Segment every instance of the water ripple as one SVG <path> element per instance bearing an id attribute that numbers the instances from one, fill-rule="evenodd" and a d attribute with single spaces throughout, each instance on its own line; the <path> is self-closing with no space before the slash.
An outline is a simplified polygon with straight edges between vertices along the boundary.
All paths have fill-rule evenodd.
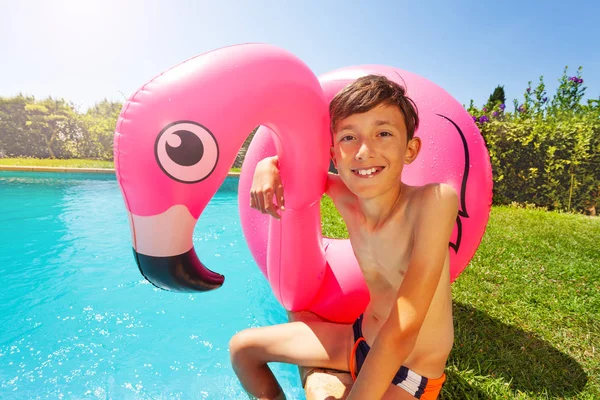
<path id="1" fill-rule="evenodd" d="M 5 283 L 0 295 L 0 398 L 52 399 L 73 398 L 165 399 L 212 398 L 247 399 L 229 363 L 228 342 L 231 336 L 242 329 L 284 322 L 286 317 L 254 262 L 241 232 L 235 191 L 219 192 L 211 202 L 194 230 L 194 245 L 207 266 L 226 275 L 223 288 L 209 293 L 187 294 L 168 292 L 155 288 L 142 277 L 132 257 L 128 222 L 116 181 L 110 178 L 63 174 L 0 174 L 0 224 L 3 230 L 0 251 L 0 273 Z M 303 398 L 296 367 L 277 364 L 273 368 L 290 398 Z"/>

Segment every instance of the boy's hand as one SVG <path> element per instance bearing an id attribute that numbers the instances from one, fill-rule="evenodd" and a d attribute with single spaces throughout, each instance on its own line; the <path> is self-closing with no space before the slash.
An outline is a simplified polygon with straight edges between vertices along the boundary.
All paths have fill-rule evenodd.
<path id="1" fill-rule="evenodd" d="M 278 158 L 276 156 L 263 159 L 257 163 L 251 188 L 250 207 L 256 209 L 264 214 L 267 213 L 279 220 L 280 216 L 277 212 L 278 210 L 285 211 L 284 205 L 283 188 L 281 181 L 278 165 Z M 277 199 L 277 204 L 273 201 Z"/>

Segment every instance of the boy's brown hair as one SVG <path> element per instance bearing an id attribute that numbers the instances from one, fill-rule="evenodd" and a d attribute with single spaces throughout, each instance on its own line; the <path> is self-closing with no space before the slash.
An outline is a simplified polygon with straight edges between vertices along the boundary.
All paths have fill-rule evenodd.
<path id="1" fill-rule="evenodd" d="M 332 134 L 335 132 L 336 126 L 339 121 L 354 114 L 366 112 L 383 103 L 393 106 L 397 106 L 402 113 L 404 117 L 407 130 L 407 140 L 412 139 L 415 131 L 418 128 L 419 122 L 417 107 L 413 100 L 406 96 L 405 88 L 383 76 L 377 75 L 368 75 L 359 78 L 351 84 L 347 86 L 334 97 L 330 103 L 331 130 Z"/>

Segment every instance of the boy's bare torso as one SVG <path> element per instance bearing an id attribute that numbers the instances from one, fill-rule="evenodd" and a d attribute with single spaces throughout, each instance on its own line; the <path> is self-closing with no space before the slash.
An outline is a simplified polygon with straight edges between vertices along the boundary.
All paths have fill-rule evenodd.
<path id="1" fill-rule="evenodd" d="M 418 227 L 419 196 L 424 188 L 402 185 L 402 194 L 386 221 L 382 225 L 372 229 L 368 228 L 355 196 L 349 192 L 336 196 L 335 204 L 346 224 L 353 250 L 364 276 L 370 295 L 370 301 L 364 313 L 362 329 L 367 343 L 371 346 L 380 329 L 385 322 L 393 306 L 408 266 L 413 245 L 413 233 Z M 412 352 L 403 364 L 419 374 L 432 378 L 436 378 L 442 375 L 454 340 L 449 267 L 449 256 L 446 256 L 443 273 Z"/>

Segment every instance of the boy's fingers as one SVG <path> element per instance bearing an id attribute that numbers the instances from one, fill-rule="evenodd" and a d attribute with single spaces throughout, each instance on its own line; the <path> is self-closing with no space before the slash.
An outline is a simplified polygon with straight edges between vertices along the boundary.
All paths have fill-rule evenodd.
<path id="1" fill-rule="evenodd" d="M 266 212 L 264 211 L 263 196 L 259 193 L 256 194 L 257 210 L 260 211 L 262 213 Z"/>
<path id="2" fill-rule="evenodd" d="M 250 194 L 250 207 L 257 210 L 263 214 L 268 214 L 279 220 L 281 216 L 277 212 L 277 210 L 283 207 L 283 194 L 281 190 L 277 190 L 277 193 L 274 193 L 273 190 L 265 190 L 257 192 L 253 190 Z M 274 196 L 281 200 L 276 201 L 280 204 L 275 204 L 274 200 Z"/>
<path id="3" fill-rule="evenodd" d="M 252 200 L 251 207 L 252 207 L 258 211 L 261 212 L 259 200 L 258 202 L 258 196 L 256 193 L 252 193 L 251 196 Z"/>
<path id="4" fill-rule="evenodd" d="M 274 194 L 273 191 L 267 191 L 264 196 L 265 208 L 266 212 L 278 220 L 280 217 L 277 213 L 277 209 L 275 205 L 274 206 L 273 198 Z"/>
<path id="5" fill-rule="evenodd" d="M 276 188 L 276 194 L 277 200 L 279 207 L 282 211 L 285 209 L 284 198 L 283 193 L 283 189 L 282 185 L 278 185 Z"/>

